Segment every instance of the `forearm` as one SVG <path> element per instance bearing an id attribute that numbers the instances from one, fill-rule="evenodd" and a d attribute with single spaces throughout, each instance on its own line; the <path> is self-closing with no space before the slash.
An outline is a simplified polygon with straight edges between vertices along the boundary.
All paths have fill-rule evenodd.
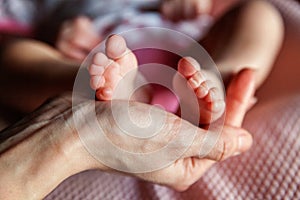
<path id="1" fill-rule="evenodd" d="M 88 156 L 86 151 L 81 144 L 76 132 L 69 127 L 75 127 L 70 119 L 71 111 L 64 112 L 66 103 L 61 101 L 56 104 L 52 104 L 31 116 L 20 123 L 0 134 L 1 142 L 0 147 L 1 151 L 0 162 L 0 199 L 41 199 L 49 193 L 60 183 L 68 177 L 78 172 L 94 167 L 93 160 Z M 97 162 L 97 168 L 101 170 L 101 164 Z"/>
<path id="2" fill-rule="evenodd" d="M 34 136 L 24 140 L 16 145 L 10 146 L 10 149 L 6 150 L 1 156 L 0 173 L 0 199 L 41 199 L 50 191 L 56 187 L 63 179 L 72 174 L 72 170 L 70 170 L 70 164 L 61 150 L 58 144 L 54 144 L 50 136 L 52 134 L 47 132 L 33 129 L 30 130 Z M 26 134 L 26 131 L 22 131 L 21 135 Z"/>
<path id="3" fill-rule="evenodd" d="M 52 96 L 68 90 L 72 89 L 75 77 L 80 64 L 64 58 L 59 52 L 47 45 L 33 40 L 25 39 L 17 39 L 10 42 L 4 46 L 1 56 L 1 64 L 0 71 L 1 81 L 0 92 L 5 95 L 1 95 L 1 102 L 9 105 L 26 112 L 31 111 L 42 103 L 46 99 Z"/>

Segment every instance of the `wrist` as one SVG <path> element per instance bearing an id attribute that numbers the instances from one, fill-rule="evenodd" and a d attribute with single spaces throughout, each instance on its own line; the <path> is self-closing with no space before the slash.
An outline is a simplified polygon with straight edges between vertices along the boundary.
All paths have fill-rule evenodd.
<path id="1" fill-rule="evenodd" d="M 105 171 L 109 170 L 109 168 L 94 158 L 88 151 L 83 144 L 79 136 L 78 131 L 76 128 L 72 129 L 74 130 L 69 131 L 65 139 L 61 141 L 61 145 L 63 153 L 62 154 L 66 163 L 68 163 L 71 174 L 72 175 L 80 172 L 83 171 L 91 169 L 96 169 L 100 170 Z M 76 125 L 72 125 L 68 127 L 76 127 L 74 126 Z"/>
<path id="2" fill-rule="evenodd" d="M 64 158 L 59 153 L 59 147 L 55 142 L 51 136 L 51 132 L 40 131 L 37 126 L 30 126 L 16 135 L 11 140 L 21 140 L 14 144 L 10 145 L 5 150 L 1 152 L 0 173 L 1 178 L 0 183 L 0 195 L 1 195 L 0 199 L 40 199 L 53 189 L 64 177 L 64 173 L 68 172 L 67 167 L 64 162 Z M 2 144 L 6 145 L 9 140 L 8 140 Z"/>
<path id="3" fill-rule="evenodd" d="M 0 134 L 7 134 L 14 135 L 2 143 L 0 162 L 0 199 L 41 199 L 49 193 L 63 181 L 70 176 L 84 170 L 95 168 L 104 169 L 103 165 L 93 159 L 84 148 L 76 132 L 70 127 L 75 127 L 68 123 L 72 114 L 66 114 L 62 117 L 51 119 L 51 110 L 43 110 L 48 119 L 44 118 L 37 118 L 26 120 Z"/>

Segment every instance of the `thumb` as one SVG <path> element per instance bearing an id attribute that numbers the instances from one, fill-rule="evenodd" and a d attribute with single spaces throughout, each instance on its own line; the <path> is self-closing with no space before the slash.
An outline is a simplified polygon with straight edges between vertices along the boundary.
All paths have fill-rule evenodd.
<path id="1" fill-rule="evenodd" d="M 235 155 L 245 152 L 251 148 L 252 144 L 252 138 L 251 134 L 244 129 L 236 127 L 228 126 L 225 125 L 222 130 L 222 134 L 214 133 L 209 133 L 206 131 L 199 129 L 193 144 L 184 155 L 186 157 L 193 157 L 204 158 L 216 161 L 220 161 Z M 207 134 L 215 134 L 215 140 L 211 138 L 204 136 Z"/>
<path id="2" fill-rule="evenodd" d="M 239 127 L 242 125 L 242 122 L 247 111 L 251 100 L 253 98 L 255 87 L 255 82 L 254 71 L 249 69 L 243 69 L 236 75 L 235 76 L 230 83 L 227 90 L 226 104 L 226 113 L 225 124 L 228 125 Z"/>

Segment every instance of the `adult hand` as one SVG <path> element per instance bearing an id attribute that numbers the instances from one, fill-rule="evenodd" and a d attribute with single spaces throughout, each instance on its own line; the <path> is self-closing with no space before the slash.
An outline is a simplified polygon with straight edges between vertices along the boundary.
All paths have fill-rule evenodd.
<path id="1" fill-rule="evenodd" d="M 204 157 L 199 158 L 197 155 L 197 150 L 201 147 L 202 137 L 205 131 L 199 129 L 199 137 L 194 144 L 182 158 L 177 160 L 175 163 L 164 169 L 150 173 L 140 174 L 136 175 L 143 179 L 162 184 L 167 185 L 177 190 L 182 191 L 186 190 L 202 176 L 215 162 L 220 161 L 247 151 L 252 146 L 252 137 L 245 129 L 240 128 L 245 115 L 251 105 L 255 89 L 255 82 L 254 71 L 248 69 L 244 69 L 237 74 L 232 80 L 227 88 L 226 107 L 226 114 L 224 127 L 219 139 L 211 152 Z M 195 128 L 184 122 L 180 122 L 186 125 L 186 129 Z M 176 122 L 175 118 L 173 124 L 176 129 Z"/>
<path id="2" fill-rule="evenodd" d="M 59 32 L 58 37 L 56 42 L 56 46 L 65 56 L 69 57 L 78 61 L 83 61 L 88 54 L 101 40 L 101 39 L 94 29 L 91 21 L 88 17 L 80 16 L 74 19 L 64 22 Z"/>
<path id="3" fill-rule="evenodd" d="M 93 101 L 85 101 L 75 107 L 72 112 L 72 100 L 71 95 L 66 95 L 48 103 L 20 122 L 0 134 L 1 143 L 0 150 L 0 199 L 40 199 L 46 195 L 65 179 L 74 174 L 89 169 L 99 169 L 105 171 L 120 172 L 96 160 L 85 148 L 79 137 L 78 132 L 84 132 L 87 137 L 92 136 L 90 132 L 85 131 L 92 106 L 96 112 L 100 123 L 106 135 L 114 141 L 121 141 L 120 145 L 125 149 L 143 151 L 145 147 L 155 148 L 167 144 L 170 138 L 176 134 L 184 135 L 191 130 L 197 132 L 194 143 L 188 149 L 183 156 L 167 167 L 156 171 L 129 175 L 138 177 L 145 180 L 169 186 L 181 191 L 186 189 L 199 179 L 202 175 L 213 163 L 245 151 L 250 148 L 252 141 L 251 135 L 245 130 L 239 127 L 247 108 L 248 100 L 253 92 L 253 75 L 251 71 L 243 71 L 232 83 L 228 90 L 233 91 L 240 88 L 240 92 L 228 93 L 227 104 L 228 105 L 226 123 L 218 140 L 212 151 L 203 157 L 199 158 L 199 151 L 203 144 L 203 139 L 207 131 L 194 126 L 174 115 L 152 107 L 152 113 L 165 116 L 166 122 L 162 129 L 161 133 L 170 137 L 162 137 L 150 144 L 146 142 L 141 145 L 134 146 L 136 140 L 123 140 L 122 132 L 114 122 L 110 102 L 96 102 L 96 108 Z M 116 155 L 105 155 L 109 158 L 118 161 L 119 165 L 128 169 L 135 167 L 136 162 Z M 150 109 L 149 105 L 135 102 L 129 104 L 132 113 L 140 113 L 142 122 L 144 113 Z M 128 115 L 121 110 L 117 115 L 120 119 L 128 119 Z M 82 119 L 82 123 L 74 125 L 74 113 Z M 121 107 L 128 107 L 127 102 L 116 102 Z M 184 143 L 178 143 L 178 149 L 186 147 Z M 179 125 L 183 128 L 178 131 Z"/>

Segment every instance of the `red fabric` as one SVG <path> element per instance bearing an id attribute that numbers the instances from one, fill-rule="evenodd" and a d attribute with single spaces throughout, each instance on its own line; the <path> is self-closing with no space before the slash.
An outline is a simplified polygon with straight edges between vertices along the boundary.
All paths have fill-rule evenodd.
<path id="1" fill-rule="evenodd" d="M 0 19 L 0 33 L 17 35 L 30 36 L 31 34 L 31 28 L 25 25 L 18 23 L 13 20 L 7 19 Z"/>

